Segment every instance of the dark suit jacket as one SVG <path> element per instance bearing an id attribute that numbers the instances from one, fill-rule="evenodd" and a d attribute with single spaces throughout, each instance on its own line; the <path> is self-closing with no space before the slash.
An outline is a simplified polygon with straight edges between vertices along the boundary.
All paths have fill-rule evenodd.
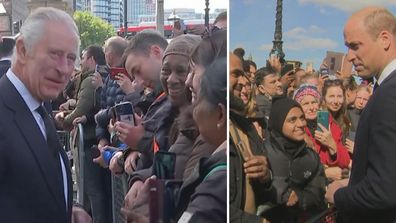
<path id="1" fill-rule="evenodd" d="M 349 186 L 338 190 L 335 194 L 335 204 L 337 209 L 345 216 L 349 216 L 348 222 L 396 222 L 396 69 L 386 78 L 376 90 L 364 109 L 361 114 L 355 140 L 354 157 Z"/>
<path id="2" fill-rule="evenodd" d="M 20 223 L 24 222 L 35 223 L 69 223 L 71 219 L 72 189 L 70 167 L 67 157 L 63 149 L 60 149 L 62 158 L 65 164 L 67 174 L 68 196 L 68 204 L 66 209 L 63 184 L 59 177 L 59 173 L 55 172 L 56 166 L 53 158 L 50 158 L 50 151 L 46 142 L 32 114 L 23 99 L 5 75 L 0 80 L 0 216 L 1 222 Z"/>
<path id="3" fill-rule="evenodd" d="M 2 60 L 4 61 L 0 61 L 0 78 L 4 75 L 5 75 L 8 70 L 9 69 L 11 65 L 11 61 L 7 60 Z"/>

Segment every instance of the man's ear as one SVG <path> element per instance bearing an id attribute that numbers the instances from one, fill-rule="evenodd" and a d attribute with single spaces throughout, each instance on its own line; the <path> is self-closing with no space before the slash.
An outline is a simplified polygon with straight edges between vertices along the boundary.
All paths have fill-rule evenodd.
<path id="1" fill-rule="evenodd" d="M 265 89 L 263 85 L 261 83 L 257 88 L 260 93 L 264 94 L 265 93 Z"/>
<path id="2" fill-rule="evenodd" d="M 162 60 L 163 54 L 163 49 L 157 45 L 152 45 L 150 48 L 150 54 L 151 54 L 155 57 L 161 60 Z"/>
<path id="3" fill-rule="evenodd" d="M 16 40 L 15 49 L 18 56 L 18 61 L 23 64 L 26 64 L 27 59 L 28 55 L 27 49 L 26 49 L 23 38 L 19 38 Z"/>
<path id="4" fill-rule="evenodd" d="M 218 106 L 218 111 L 219 111 L 217 123 L 218 128 L 221 127 L 226 127 L 227 125 L 227 119 L 228 121 L 227 115 L 227 111 L 225 105 L 219 103 L 217 106 Z"/>
<path id="5" fill-rule="evenodd" d="M 388 51 L 391 45 L 391 43 L 394 38 L 394 36 L 390 33 L 387 31 L 382 31 L 378 36 L 378 40 L 381 42 L 379 42 L 384 50 Z"/>

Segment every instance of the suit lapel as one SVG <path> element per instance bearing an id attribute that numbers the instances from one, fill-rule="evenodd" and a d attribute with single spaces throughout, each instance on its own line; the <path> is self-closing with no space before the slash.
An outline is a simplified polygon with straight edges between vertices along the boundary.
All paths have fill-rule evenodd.
<path id="1" fill-rule="evenodd" d="M 64 198 L 64 195 L 62 182 L 59 182 L 59 173 L 56 172 L 56 165 L 53 158 L 52 158 L 47 144 L 32 114 L 23 99 L 9 80 L 8 78 L 2 78 L 3 86 L 7 88 L 6 93 L 3 98 L 7 107 L 11 108 L 14 112 L 14 121 L 23 137 L 21 140 L 26 140 L 29 149 L 35 157 L 35 162 L 37 162 L 40 168 L 46 182 L 49 190 L 53 196 L 62 211 L 66 210 Z M 28 177 L 34 177 L 33 175 Z"/>

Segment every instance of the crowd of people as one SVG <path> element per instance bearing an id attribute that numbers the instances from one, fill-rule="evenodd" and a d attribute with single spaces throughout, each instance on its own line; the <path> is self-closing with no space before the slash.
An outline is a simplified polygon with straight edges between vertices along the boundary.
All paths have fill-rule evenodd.
<path id="1" fill-rule="evenodd" d="M 384 155 L 390 153 L 391 142 L 394 137 L 394 128 L 386 125 L 394 121 L 389 112 L 379 112 L 380 107 L 386 105 L 370 98 L 378 95 L 384 81 L 392 78 L 396 55 L 392 53 L 395 48 L 395 32 L 396 18 L 384 8 L 368 7 L 352 15 L 344 29 L 345 42 L 349 50 L 346 57 L 355 67 L 357 74 L 338 72 L 334 74 L 325 73 L 326 64 L 322 64 L 321 69 L 316 71 L 309 65 L 305 70 L 300 64 L 287 71 L 288 66 L 283 58 L 271 54 L 264 67 L 258 68 L 255 62 L 244 58 L 245 52 L 243 48 L 234 49 L 229 61 L 230 98 L 230 222 L 394 222 L 395 198 L 386 198 L 384 193 L 391 193 L 390 186 L 394 185 L 394 175 L 386 170 L 392 166 L 392 161 Z M 394 106 L 392 94 L 385 96 L 385 88 L 382 94 L 390 100 L 385 107 Z M 373 57 L 381 58 L 386 61 L 373 60 Z M 385 44 L 376 48 L 378 41 Z M 388 182 L 383 185 L 379 182 Z"/>
<path id="2" fill-rule="evenodd" d="M 92 45 L 80 50 L 80 37 L 75 23 L 68 13 L 49 7 L 36 9 L 24 22 L 19 35 L 14 39 L 1 38 L 0 52 L 0 220 L 7 222 L 23 222 L 108 223 L 114 220 L 114 211 L 122 212 L 126 222 L 227 222 L 316 222 L 324 216 L 327 222 L 392 222 L 396 220 L 395 174 L 394 163 L 396 95 L 396 19 L 387 9 L 373 7 L 365 8 L 353 14 L 348 20 L 344 29 L 345 44 L 348 48 L 347 58 L 354 66 L 357 73 L 363 80 L 357 84 L 355 76 L 349 73 L 325 74 L 312 68 L 298 66 L 288 70 L 282 57 L 271 55 L 264 67 L 258 68 L 254 61 L 244 59 L 244 49 L 239 48 L 230 53 L 227 48 L 226 13 L 221 13 L 212 26 L 199 35 L 180 33 L 169 41 L 156 31 L 146 30 L 128 38 L 113 36 L 106 40 L 103 46 Z M 84 156 L 79 164 L 84 170 L 83 204 L 74 203 L 71 166 L 69 160 L 56 135 L 56 129 L 71 132 L 72 139 L 83 142 Z M 112 183 L 123 180 L 127 181 L 127 191 L 115 194 Z M 113 208 L 115 196 L 124 196 L 124 206 L 119 210 Z"/>
<path id="3" fill-rule="evenodd" d="M 73 20 L 67 13 L 50 7 L 36 9 L 25 21 L 13 46 L 0 50 L 5 61 L 13 53 L 13 57 L 9 67 L 4 69 L 1 80 L 1 152 L 0 177 L 1 199 L 0 218 L 7 222 L 81 222 L 108 223 L 113 222 L 113 211 L 117 211 L 113 205 L 114 196 L 126 196 L 122 211 L 127 222 L 225 222 L 227 218 L 227 110 L 227 46 L 226 13 L 222 13 L 211 27 L 203 31 L 202 35 L 180 34 L 169 40 L 154 30 L 146 30 L 127 38 L 112 36 L 102 45 L 91 45 L 83 50 L 79 61 L 79 33 Z M 71 140 L 82 141 L 85 148 L 77 148 L 84 151 L 80 167 L 84 169 L 83 180 L 83 204 L 73 204 L 73 191 L 69 161 L 55 134 L 56 129 L 71 132 Z M 124 192 L 111 189 L 112 182 L 126 178 L 128 190 Z M 82 126 L 83 134 L 74 134 L 79 130 L 78 126 Z M 2 46 L 9 42 L 4 38 Z M 153 188 L 159 193 L 153 194 Z"/>

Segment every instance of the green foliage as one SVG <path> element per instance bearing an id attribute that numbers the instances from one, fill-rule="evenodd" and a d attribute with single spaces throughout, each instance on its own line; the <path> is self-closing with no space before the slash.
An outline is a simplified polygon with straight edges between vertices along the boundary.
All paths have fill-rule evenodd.
<path id="1" fill-rule="evenodd" d="M 81 45 L 81 51 L 87 47 L 92 44 L 103 45 L 105 40 L 110 37 L 115 35 L 115 31 L 113 26 L 104 20 L 99 17 L 95 16 L 89 12 L 85 11 L 76 11 L 73 16 L 80 33 Z"/>

